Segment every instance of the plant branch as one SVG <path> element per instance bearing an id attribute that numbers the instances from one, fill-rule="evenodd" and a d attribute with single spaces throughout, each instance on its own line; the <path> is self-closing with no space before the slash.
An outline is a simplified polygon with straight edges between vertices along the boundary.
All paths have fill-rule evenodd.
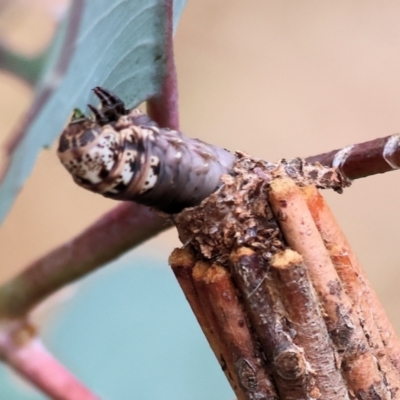
<path id="1" fill-rule="evenodd" d="M 282 303 L 279 299 L 280 295 L 277 285 L 276 277 L 267 272 L 267 267 L 264 259 L 253 250 L 247 247 L 242 247 L 230 254 L 230 266 L 232 270 L 234 279 L 243 298 L 243 302 L 259 340 L 262 349 L 267 358 L 273 366 L 272 373 L 280 396 L 284 399 L 310 398 L 320 394 L 321 389 L 317 387 L 313 378 L 313 372 L 306 360 L 303 351 L 294 343 L 293 339 L 288 333 L 286 313 Z M 343 392 L 337 384 L 334 389 L 340 393 L 340 399 L 346 399 Z"/>
<path id="2" fill-rule="evenodd" d="M 292 250 L 287 249 L 273 257 L 271 265 L 277 272 L 281 282 L 280 291 L 287 314 L 296 331 L 295 344 L 304 350 L 314 379 L 314 397 L 319 397 L 323 399 L 338 400 L 347 398 L 347 392 L 344 381 L 336 366 L 336 361 L 332 351 L 328 332 L 322 316 L 317 297 L 301 256 Z"/>
<path id="3" fill-rule="evenodd" d="M 0 317 L 16 318 L 24 316 L 37 304 L 58 289 L 84 276 L 162 231 L 170 227 L 170 223 L 165 219 L 148 208 L 134 203 L 123 203 L 105 215 L 69 242 L 62 245 L 31 264 L 20 274 L 7 283 L 0 287 Z"/>
<path id="4" fill-rule="evenodd" d="M 202 330 L 208 341 L 210 346 L 220 363 L 223 364 L 221 357 L 223 356 L 215 329 L 211 326 L 211 322 L 207 316 L 207 311 L 201 303 L 198 291 L 196 289 L 193 274 L 193 269 L 197 261 L 189 247 L 180 249 L 176 247 L 169 258 L 169 263 L 179 283 L 192 310 L 195 315 Z M 230 379 L 225 366 L 223 369 L 228 379 Z M 199 265 L 196 269 L 200 269 Z"/>
<path id="5" fill-rule="evenodd" d="M 323 165 L 328 166 L 337 167 L 344 177 L 350 180 L 358 179 L 372 175 L 395 170 L 400 168 L 400 135 L 393 135 L 382 138 L 379 138 L 374 140 L 345 147 L 341 149 L 314 156 L 309 157 L 305 160 L 310 163 L 318 162 Z"/>
<path id="6" fill-rule="evenodd" d="M 166 14 L 166 40 L 165 44 L 166 64 L 166 72 L 163 83 L 161 93 L 147 101 L 147 114 L 162 127 L 167 127 L 175 130 L 179 130 L 178 92 L 176 71 L 174 59 L 173 42 L 173 0 L 165 0 Z"/>
<path id="7" fill-rule="evenodd" d="M 17 372 L 41 390 L 52 399 L 57 400 L 95 400 L 100 398 L 85 387 L 48 352 L 41 342 L 35 335 L 34 329 L 22 319 L 18 321 L 3 321 L 0 326 L 0 358 L 6 362 Z"/>
<path id="8" fill-rule="evenodd" d="M 198 295 L 202 310 L 208 322 L 212 334 L 210 343 L 212 343 L 212 339 L 215 339 L 217 346 L 217 352 L 213 349 L 220 365 L 232 387 L 238 399 L 239 400 L 246 400 L 247 398 L 240 384 L 239 378 L 235 372 L 234 356 L 233 352 L 229 347 L 224 334 L 224 327 L 220 325 L 212 305 L 205 279 L 207 272 L 211 265 L 207 262 L 203 261 L 198 261 L 193 269 L 192 275 L 195 289 Z"/>
<path id="9" fill-rule="evenodd" d="M 276 394 L 265 364 L 262 359 L 261 353 L 254 345 L 244 311 L 236 294 L 236 290 L 234 286 L 229 273 L 221 266 L 214 264 L 204 274 L 203 279 L 212 309 L 221 332 L 220 339 L 227 346 L 229 354 L 231 352 L 235 375 L 238 379 L 241 388 L 245 394 L 246 398 L 254 399 L 261 398 L 267 394 L 267 398 L 274 399 Z"/>
<path id="10" fill-rule="evenodd" d="M 350 296 L 359 319 L 363 321 L 363 327 L 365 334 L 368 339 L 370 347 L 375 349 L 381 369 L 386 371 L 386 380 L 395 382 L 399 379 L 400 367 L 400 342 L 396 335 L 392 325 L 386 315 L 376 293 L 371 286 L 367 277 L 336 220 L 321 194 L 312 185 L 301 189 L 318 230 L 323 240 L 338 274 L 344 285 L 346 291 Z"/>
<path id="11" fill-rule="evenodd" d="M 226 360 L 227 370 L 236 376 L 230 382 L 233 388 L 238 376 L 236 355 L 247 355 L 251 346 L 265 355 L 265 361 L 280 399 L 318 398 L 341 399 L 386 399 L 397 398 L 400 385 L 400 375 L 396 369 L 398 361 L 398 341 L 381 307 L 368 283 L 347 242 L 316 189 L 310 185 L 340 189 L 348 184 L 337 176 L 332 168 L 306 165 L 298 160 L 287 161 L 274 165 L 242 156 L 234 166 L 235 176 L 223 176 L 224 185 L 198 206 L 184 210 L 173 218 L 186 246 L 190 245 L 198 262 L 193 269 L 193 280 L 197 299 L 211 324 L 211 329 Z M 231 296 L 238 299 L 239 310 L 243 310 L 254 344 L 237 340 L 235 327 L 239 324 L 232 310 Z M 258 398 L 248 391 L 243 391 L 248 400 Z M 259 383 L 255 377 L 251 381 L 255 388 Z"/>
<path id="12" fill-rule="evenodd" d="M 339 354 L 342 354 L 343 374 L 347 382 L 349 389 L 356 393 L 378 393 L 385 399 L 389 394 L 373 353 L 361 349 L 369 349 L 367 341 L 350 299 L 346 292 L 326 249 L 322 238 L 319 233 L 300 189 L 292 180 L 284 178 L 275 180 L 271 183 L 270 200 L 272 208 L 279 222 L 283 233 L 290 247 L 302 255 L 324 311 L 327 328 Z"/>

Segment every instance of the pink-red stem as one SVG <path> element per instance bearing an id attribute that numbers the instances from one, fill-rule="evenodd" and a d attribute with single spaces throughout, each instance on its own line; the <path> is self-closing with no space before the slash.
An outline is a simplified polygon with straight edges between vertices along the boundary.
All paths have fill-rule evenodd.
<path id="1" fill-rule="evenodd" d="M 0 317 L 16 318 L 24 316 L 36 305 L 58 289 L 84 276 L 132 248 L 149 239 L 164 230 L 170 227 L 170 222 L 146 207 L 133 203 L 123 203 L 105 215 L 87 229 L 70 241 L 62 245 L 31 264 L 20 274 L 10 281 L 0 287 Z"/>
<path id="2" fill-rule="evenodd" d="M 7 347 L 2 349 L 6 362 L 17 372 L 47 395 L 54 400 L 96 400 L 100 399 L 80 382 L 51 355 L 38 338 L 34 338 L 25 343 L 21 346 L 16 345 Z"/>

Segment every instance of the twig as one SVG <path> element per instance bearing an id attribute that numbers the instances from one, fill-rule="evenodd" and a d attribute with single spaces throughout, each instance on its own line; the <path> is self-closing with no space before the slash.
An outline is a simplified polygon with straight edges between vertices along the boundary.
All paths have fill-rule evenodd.
<path id="1" fill-rule="evenodd" d="M 208 343 L 214 343 L 214 348 L 212 347 L 219 362 L 221 367 L 225 374 L 231 386 L 239 400 L 247 400 L 247 399 L 240 385 L 238 377 L 235 371 L 234 359 L 232 353 L 225 340 L 223 329 L 220 325 L 210 300 L 208 289 L 205 279 L 207 272 L 210 267 L 209 263 L 201 261 L 198 261 L 193 270 L 193 281 L 203 312 L 207 319 L 209 328 L 210 326 L 211 339 Z"/>
<path id="2" fill-rule="evenodd" d="M 62 245 L 30 265 L 20 274 L 0 287 L 0 317 L 16 318 L 26 315 L 34 306 L 61 287 L 74 281 L 84 276 L 132 248 L 151 238 L 160 232 L 170 227 L 169 222 L 148 208 L 134 203 L 123 203 L 108 213 L 69 242 Z"/>
<path id="3" fill-rule="evenodd" d="M 319 394 L 319 390 L 315 385 L 313 374 L 306 361 L 302 350 L 294 344 L 286 318 L 286 313 L 280 299 L 280 295 L 277 289 L 265 262 L 258 254 L 251 249 L 243 247 L 231 253 L 230 262 L 234 278 L 243 297 L 243 301 L 264 352 L 272 366 L 272 371 L 278 391 L 282 399 L 305 399 L 311 397 L 315 394 Z"/>
<path id="4" fill-rule="evenodd" d="M 222 332 L 222 337 L 219 339 L 224 341 L 232 354 L 235 369 L 235 373 L 238 378 L 239 383 L 247 399 L 257 399 L 261 398 L 270 399 L 276 399 L 276 395 L 274 387 L 268 374 L 260 352 L 255 347 L 252 339 L 245 315 L 237 297 L 235 288 L 231 280 L 230 274 L 223 267 L 214 265 L 207 270 L 204 280 L 207 285 L 210 302 L 215 314 Z"/>
<path id="5" fill-rule="evenodd" d="M 246 318 L 237 297 L 228 272 L 220 266 L 211 266 L 205 262 L 197 262 L 193 271 L 195 260 L 192 253 L 187 249 L 175 249 L 171 255 L 170 262 L 172 268 L 198 321 L 210 344 L 238 399 L 242 400 L 263 398 L 257 396 L 266 395 L 265 399 L 276 399 L 276 394 L 258 350 L 254 347 L 249 329 L 246 322 Z"/>
<path id="6" fill-rule="evenodd" d="M 274 256 L 271 262 L 271 266 L 276 269 L 281 282 L 280 291 L 286 311 L 296 333 L 293 339 L 296 345 L 303 349 L 313 377 L 315 387 L 312 397 L 333 400 L 339 400 L 348 399 L 348 392 L 340 372 L 337 368 L 335 359 L 327 329 L 320 311 L 317 297 L 311 283 L 306 269 L 302 263 L 302 257 L 297 253 L 291 250 L 287 250 Z"/>
<path id="7" fill-rule="evenodd" d="M 202 305 L 195 287 L 193 275 L 193 269 L 196 263 L 196 260 L 193 253 L 189 247 L 181 249 L 174 249 L 169 258 L 169 263 L 179 283 L 192 310 L 196 317 L 201 328 L 218 360 L 221 360 L 221 352 L 219 342 L 212 328 Z"/>
<path id="8" fill-rule="evenodd" d="M 34 336 L 34 330 L 27 324 L 23 321 L 7 321 L 0 324 L 0 358 L 11 366 L 17 372 L 41 390 L 52 399 L 57 400 L 97 400 L 100 398 L 84 386 L 51 355 L 45 348 L 39 339 Z"/>
<path id="9" fill-rule="evenodd" d="M 345 147 L 341 149 L 318 155 L 306 158 L 306 161 L 310 163 L 318 162 L 323 165 L 337 167 L 343 176 L 351 180 L 357 179 L 376 174 L 388 172 L 400 168 L 400 135 L 393 135 L 366 142 Z"/>
<path id="10" fill-rule="evenodd" d="M 365 273 L 359 264 L 357 259 L 341 229 L 320 193 L 312 185 L 302 189 L 306 202 L 331 258 L 343 284 L 353 303 L 358 315 L 371 348 L 375 349 L 382 370 L 386 371 L 386 380 L 395 382 L 399 379 L 400 365 L 400 343 L 395 333 L 392 325 L 388 319 L 380 302 L 375 292 L 372 288 Z M 397 370 L 397 374 L 392 368 L 389 362 L 388 356 Z"/>
<path id="11" fill-rule="evenodd" d="M 291 248 L 301 254 L 307 267 L 314 286 L 325 312 L 327 328 L 338 351 L 342 356 L 342 370 L 350 390 L 360 397 L 376 393 L 383 398 L 390 398 L 390 394 L 384 383 L 383 377 L 378 368 L 375 357 L 370 350 L 359 321 L 355 314 L 351 301 L 345 292 L 341 281 L 333 265 L 301 192 L 298 186 L 290 179 L 285 178 L 272 181 L 270 195 L 271 204 L 286 239 Z"/>

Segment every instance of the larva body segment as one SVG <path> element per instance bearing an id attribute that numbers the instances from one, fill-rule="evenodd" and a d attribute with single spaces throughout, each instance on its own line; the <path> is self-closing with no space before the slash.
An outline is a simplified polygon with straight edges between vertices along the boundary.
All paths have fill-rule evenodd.
<path id="1" fill-rule="evenodd" d="M 99 111 L 90 106 L 96 117 L 92 120 L 81 115 L 74 115 L 70 123 L 62 133 L 59 141 L 58 156 L 77 184 L 89 190 L 117 200 L 129 200 L 150 206 L 167 213 L 176 213 L 187 207 L 196 205 L 218 188 L 221 175 L 231 172 L 236 159 L 234 155 L 224 149 L 207 144 L 199 140 L 189 138 L 178 131 L 161 128 L 146 115 L 135 109 L 129 111 L 125 109 L 122 102 L 116 96 L 101 88 L 95 88 L 95 94 L 101 99 L 102 107 Z"/>

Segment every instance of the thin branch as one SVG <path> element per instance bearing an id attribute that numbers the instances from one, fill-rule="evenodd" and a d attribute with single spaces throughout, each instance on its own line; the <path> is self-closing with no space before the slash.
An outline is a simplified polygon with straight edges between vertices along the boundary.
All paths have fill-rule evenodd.
<path id="1" fill-rule="evenodd" d="M 389 393 L 382 375 L 372 352 L 368 351 L 369 346 L 352 304 L 351 300 L 344 290 L 343 285 L 331 260 L 322 238 L 319 233 L 300 189 L 291 179 L 284 178 L 272 181 L 270 195 L 271 206 L 280 224 L 283 233 L 290 247 L 302 255 L 316 291 L 324 310 L 327 328 L 339 354 L 342 354 L 342 370 L 350 390 L 357 394 L 377 392 L 383 398 L 389 398 Z"/>
<path id="2" fill-rule="evenodd" d="M 218 360 L 218 361 L 238 399 L 239 400 L 246 400 L 246 396 L 242 389 L 237 375 L 235 372 L 234 358 L 232 353 L 225 338 L 223 328 L 219 323 L 216 315 L 211 303 L 207 285 L 205 279 L 207 272 L 211 265 L 205 261 L 198 261 L 193 270 L 193 281 L 196 292 L 197 292 L 202 311 L 206 318 L 211 332 L 211 338 L 210 342 L 215 344 L 213 350 Z"/>
<path id="3" fill-rule="evenodd" d="M 310 163 L 318 162 L 323 165 L 337 167 L 344 177 L 350 180 L 358 179 L 372 175 L 395 170 L 400 168 L 400 135 L 393 135 L 366 142 L 345 147 L 341 149 L 318 155 L 306 158 L 306 161 Z"/>
<path id="4" fill-rule="evenodd" d="M 371 347 L 375 349 L 381 369 L 386 371 L 386 380 L 395 382 L 399 379 L 400 367 L 400 342 L 396 335 L 392 325 L 387 317 L 383 308 L 365 273 L 359 263 L 345 236 L 324 199 L 315 187 L 309 186 L 302 189 L 306 202 L 335 267 L 352 301 L 360 320 L 363 320 L 363 329 Z"/>
<path id="5" fill-rule="evenodd" d="M 177 79 L 174 59 L 173 42 L 173 0 L 165 0 L 166 13 L 167 17 L 166 22 L 166 41 L 165 45 L 166 63 L 166 74 L 163 81 L 162 90 L 160 94 L 152 98 L 147 101 L 147 109 L 148 115 L 162 127 L 167 127 L 175 130 L 179 130 L 179 120 L 178 97 Z"/>
<path id="6" fill-rule="evenodd" d="M 217 264 L 213 264 L 206 272 L 204 280 L 208 290 L 208 295 L 223 336 L 219 338 L 226 343 L 232 355 L 235 370 L 235 374 L 243 391 L 247 399 L 255 399 L 260 398 L 275 399 L 276 395 L 275 390 L 268 373 L 260 351 L 255 346 L 250 332 L 250 328 L 246 320 L 246 316 L 237 296 L 235 287 L 227 270 Z"/>
<path id="7" fill-rule="evenodd" d="M 260 352 L 253 344 L 249 328 L 242 308 L 237 297 L 236 292 L 228 272 L 220 266 L 211 266 L 206 262 L 199 262 L 195 264 L 195 258 L 192 251 L 187 247 L 183 249 L 175 249 L 170 257 L 169 262 L 194 313 L 210 345 L 234 391 L 238 400 L 255 399 L 261 393 L 268 394 L 268 399 L 276 399 L 276 394 L 273 385 L 264 365 Z"/>
<path id="8" fill-rule="evenodd" d="M 262 350 L 273 367 L 272 372 L 279 394 L 284 399 L 302 399 L 311 398 L 315 395 L 320 393 L 320 389 L 315 384 L 312 372 L 302 350 L 294 343 L 290 333 L 290 328 L 287 323 L 286 312 L 281 301 L 277 283 L 268 270 L 267 264 L 263 258 L 252 249 L 246 247 L 242 247 L 232 252 L 230 258 L 230 264 L 234 279 L 242 296 L 243 302 L 259 340 Z M 347 399 L 346 394 L 342 390 L 340 399 Z"/>
<path id="9" fill-rule="evenodd" d="M 342 400 L 348 398 L 345 383 L 340 372 L 337 368 L 335 357 L 332 351 L 331 343 L 327 329 L 322 316 L 317 297 L 306 269 L 299 254 L 288 249 L 272 258 L 271 265 L 277 272 L 281 282 L 280 291 L 288 316 L 296 332 L 294 340 L 296 345 L 303 349 L 314 377 L 314 397 L 333 400 Z"/>
<path id="10" fill-rule="evenodd" d="M 176 248 L 171 254 L 169 258 L 169 263 L 179 283 L 192 310 L 196 317 L 201 328 L 218 360 L 221 360 L 221 355 L 222 355 L 218 339 L 216 336 L 216 332 L 214 332 L 208 319 L 205 311 L 200 301 L 198 292 L 196 290 L 193 275 L 193 269 L 196 263 L 196 260 L 192 252 L 189 247 L 187 247 L 182 249 Z"/>
<path id="11" fill-rule="evenodd" d="M 0 357 L 18 373 L 54 400 L 95 400 L 100 398 L 86 388 L 48 352 L 39 339 L 34 336 L 34 331 L 31 326 L 22 321 L 8 321 L 2 323 L 0 329 Z"/>
<path id="12" fill-rule="evenodd" d="M 133 203 L 124 203 L 108 213 L 69 242 L 62 245 L 30 265 L 20 274 L 7 283 L 0 287 L 0 317 L 16 318 L 24 316 L 37 304 L 58 289 L 86 275 L 119 256 L 123 253 L 147 240 L 170 227 L 170 223 L 162 217 L 146 207 Z"/>

